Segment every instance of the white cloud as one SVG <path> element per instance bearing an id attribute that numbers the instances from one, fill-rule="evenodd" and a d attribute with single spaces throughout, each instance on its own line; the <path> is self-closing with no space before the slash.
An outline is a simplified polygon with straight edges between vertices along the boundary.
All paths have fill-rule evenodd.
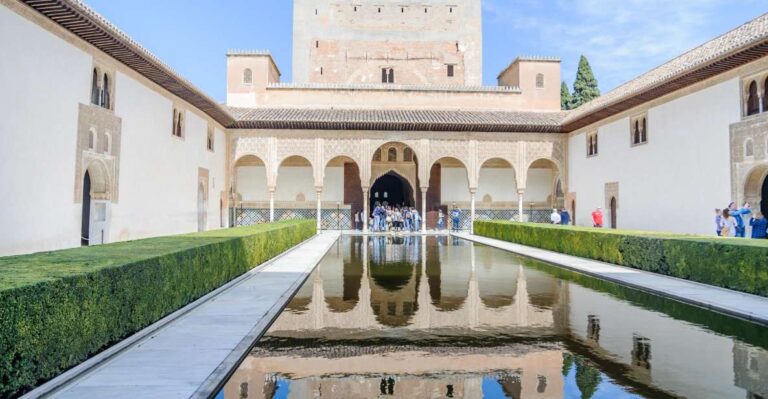
<path id="1" fill-rule="evenodd" d="M 759 0 L 559 0 L 544 3 L 531 0 L 484 0 L 485 23 L 496 24 L 507 33 L 533 41 L 543 54 L 559 55 L 563 60 L 563 80 L 572 83 L 579 55 L 583 54 L 587 56 L 603 89 L 610 89 L 712 38 L 732 26 L 712 28 L 713 23 L 722 21 L 723 11 L 738 7 L 746 10 L 747 18 L 755 18 L 765 5 L 755 6 Z"/>

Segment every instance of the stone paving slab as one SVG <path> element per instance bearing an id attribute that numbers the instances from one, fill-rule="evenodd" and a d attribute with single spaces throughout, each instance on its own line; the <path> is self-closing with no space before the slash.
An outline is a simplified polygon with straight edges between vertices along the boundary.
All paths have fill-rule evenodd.
<path id="1" fill-rule="evenodd" d="M 768 326 L 768 298 L 677 278 L 578 257 L 466 233 L 452 233 L 457 237 L 511 252 L 595 277 L 625 285 L 645 291 L 755 322 Z"/>
<path id="2" fill-rule="evenodd" d="M 218 385 L 240 361 L 250 347 L 267 329 L 308 276 L 340 236 L 340 232 L 323 232 L 265 265 L 252 270 L 240 281 L 200 303 L 191 304 L 194 308 L 108 358 L 102 360 L 63 384 L 51 393 L 41 396 L 56 398 L 176 398 L 207 397 L 213 394 Z M 34 390 L 28 397 L 41 397 Z"/>

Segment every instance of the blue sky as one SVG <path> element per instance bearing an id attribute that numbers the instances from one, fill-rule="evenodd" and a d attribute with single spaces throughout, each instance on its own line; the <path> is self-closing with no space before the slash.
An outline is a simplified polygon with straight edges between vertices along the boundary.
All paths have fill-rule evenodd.
<path id="1" fill-rule="evenodd" d="M 483 0 L 484 70 L 484 84 L 494 85 L 497 74 L 517 55 L 536 55 L 557 56 L 562 59 L 562 77 L 570 85 L 574 78 L 579 55 L 586 55 L 604 92 L 694 47 L 768 11 L 768 0 Z M 205 92 L 221 102 L 225 100 L 225 54 L 228 49 L 269 49 L 273 54 L 286 82 L 291 81 L 291 54 L 292 0 L 85 0 L 91 6 Z"/>

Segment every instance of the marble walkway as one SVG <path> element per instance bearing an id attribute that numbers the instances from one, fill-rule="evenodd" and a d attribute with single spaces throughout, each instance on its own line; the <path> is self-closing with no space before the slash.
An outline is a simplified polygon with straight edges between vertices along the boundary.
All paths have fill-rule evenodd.
<path id="1" fill-rule="evenodd" d="M 684 302 L 765 325 L 768 325 L 768 298 L 658 274 L 559 253 L 466 233 L 451 233 L 458 237 L 518 254 L 585 274 Z"/>
<path id="2" fill-rule="evenodd" d="M 87 399 L 94 398 L 206 398 L 213 394 L 230 371 L 237 366 L 250 347 L 266 330 L 315 267 L 340 236 L 340 232 L 323 232 L 284 254 L 242 276 L 158 323 L 163 325 L 157 328 L 150 327 L 134 336 L 51 381 L 26 396 L 32 398 L 42 397 Z"/>

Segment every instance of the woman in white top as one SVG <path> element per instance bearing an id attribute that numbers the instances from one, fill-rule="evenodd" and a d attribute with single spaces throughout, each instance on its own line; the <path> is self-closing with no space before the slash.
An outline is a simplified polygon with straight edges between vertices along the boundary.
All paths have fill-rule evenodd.
<path id="1" fill-rule="evenodd" d="M 727 208 L 723 210 L 723 216 L 721 219 L 721 231 L 720 235 L 723 237 L 735 237 L 736 229 L 736 221 L 734 217 L 730 216 L 730 212 Z"/>

